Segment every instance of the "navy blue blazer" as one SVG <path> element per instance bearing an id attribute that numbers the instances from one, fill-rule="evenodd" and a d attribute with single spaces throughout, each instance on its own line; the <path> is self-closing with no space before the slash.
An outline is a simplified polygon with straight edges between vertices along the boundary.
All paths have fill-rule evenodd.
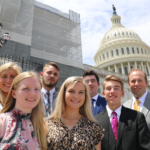
<path id="1" fill-rule="evenodd" d="M 104 97 L 101 97 L 99 94 L 96 104 L 95 108 L 93 105 L 92 108 L 93 116 L 97 115 L 98 114 L 104 110 L 105 110 L 107 103 Z"/>

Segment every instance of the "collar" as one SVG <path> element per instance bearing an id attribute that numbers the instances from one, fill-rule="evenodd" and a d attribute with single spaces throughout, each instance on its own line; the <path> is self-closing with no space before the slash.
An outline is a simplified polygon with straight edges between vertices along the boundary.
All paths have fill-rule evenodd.
<path id="1" fill-rule="evenodd" d="M 96 101 L 96 103 L 99 95 L 98 93 L 97 95 L 96 95 L 90 99 L 95 99 Z"/>
<path id="2" fill-rule="evenodd" d="M 140 100 L 140 103 L 143 105 L 146 98 L 148 91 L 147 93 L 147 89 L 146 91 L 138 100 Z M 133 96 L 133 101 L 135 102 L 137 99 Z"/>
<path id="3" fill-rule="evenodd" d="M 111 117 L 113 110 L 111 110 L 108 106 L 107 104 L 106 109 L 108 113 L 109 119 Z M 120 117 L 121 113 L 122 105 L 119 105 L 121 106 L 114 111 L 118 114 L 116 115 Z"/>
<path id="4" fill-rule="evenodd" d="M 55 91 L 55 87 L 49 91 L 50 95 L 52 95 Z M 43 87 L 42 86 L 42 90 L 41 90 L 43 94 L 46 94 L 47 90 Z"/>

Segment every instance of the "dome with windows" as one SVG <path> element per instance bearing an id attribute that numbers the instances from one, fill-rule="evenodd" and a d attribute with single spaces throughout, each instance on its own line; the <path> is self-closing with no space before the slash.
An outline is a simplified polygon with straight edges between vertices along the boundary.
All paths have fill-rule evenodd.
<path id="1" fill-rule="evenodd" d="M 100 43 L 99 49 L 97 51 L 94 57 L 95 65 L 95 67 L 97 67 L 105 70 L 123 74 L 128 75 L 129 71 L 133 68 L 139 68 L 143 70 L 149 77 L 150 75 L 150 48 L 147 44 L 142 41 L 139 35 L 135 32 L 131 30 L 124 27 L 121 23 L 121 17 L 117 15 L 116 11 L 114 11 L 112 16 L 110 20 L 111 20 L 112 24 L 112 28 L 105 34 Z"/>

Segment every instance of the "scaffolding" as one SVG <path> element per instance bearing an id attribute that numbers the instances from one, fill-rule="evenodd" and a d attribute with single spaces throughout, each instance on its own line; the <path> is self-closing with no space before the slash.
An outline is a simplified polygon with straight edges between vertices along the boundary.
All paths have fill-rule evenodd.
<path id="1" fill-rule="evenodd" d="M 30 56 L 39 58 L 43 59 L 52 60 L 61 63 L 65 62 L 65 64 L 69 65 L 73 65 L 73 63 L 79 63 L 75 66 L 82 66 L 82 51 L 81 38 L 80 19 L 80 15 L 72 10 L 69 10 L 69 13 L 65 13 L 47 5 L 45 5 L 37 1 L 31 0 L 0 0 L 0 23 L 3 23 L 3 28 L 0 34 L 3 35 L 5 32 L 9 32 L 11 39 L 9 40 L 31 46 Z M 21 47 L 20 50 L 21 52 Z"/>
<path id="2" fill-rule="evenodd" d="M 82 57 L 81 38 L 80 19 L 80 15 L 70 10 L 68 14 L 62 12 L 49 6 L 43 4 L 35 1 L 34 13 L 33 22 L 32 39 L 32 43 L 31 47 L 34 49 L 48 53 L 59 56 L 63 58 L 66 58 L 82 62 Z"/>

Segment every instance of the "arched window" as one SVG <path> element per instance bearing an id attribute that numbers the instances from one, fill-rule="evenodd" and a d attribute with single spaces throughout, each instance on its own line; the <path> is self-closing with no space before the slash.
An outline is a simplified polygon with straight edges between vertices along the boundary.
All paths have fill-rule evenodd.
<path id="1" fill-rule="evenodd" d="M 131 35 L 132 35 L 131 31 L 130 34 Z"/>
<path id="2" fill-rule="evenodd" d="M 109 52 L 107 52 L 107 58 L 109 58 Z"/>
<path id="3" fill-rule="evenodd" d="M 132 49 L 132 53 L 135 53 L 134 50 L 133 46 Z"/>
<path id="4" fill-rule="evenodd" d="M 105 55 L 103 53 L 103 58 L 105 61 Z"/>
<path id="5" fill-rule="evenodd" d="M 125 74 L 128 75 L 128 72 L 127 67 L 124 67 L 125 71 Z"/>
<path id="6" fill-rule="evenodd" d="M 130 54 L 129 49 L 127 46 L 127 54 Z"/>
<path id="7" fill-rule="evenodd" d="M 126 32 L 126 35 L 128 35 L 128 32 Z"/>
<path id="8" fill-rule="evenodd" d="M 137 52 L 139 55 L 139 49 L 137 47 Z"/>
<path id="9" fill-rule="evenodd" d="M 122 53 L 124 56 L 124 50 L 125 49 L 121 48 Z"/>
<path id="10" fill-rule="evenodd" d="M 114 57 L 114 55 L 113 50 L 111 51 L 112 57 Z"/>
<path id="11" fill-rule="evenodd" d="M 117 48 L 116 51 L 116 55 L 119 55 L 119 52 Z"/>
<path id="12" fill-rule="evenodd" d="M 141 49 L 141 53 L 143 54 L 143 49 Z"/>
<path id="13" fill-rule="evenodd" d="M 124 35 L 124 32 L 121 34 Z"/>

